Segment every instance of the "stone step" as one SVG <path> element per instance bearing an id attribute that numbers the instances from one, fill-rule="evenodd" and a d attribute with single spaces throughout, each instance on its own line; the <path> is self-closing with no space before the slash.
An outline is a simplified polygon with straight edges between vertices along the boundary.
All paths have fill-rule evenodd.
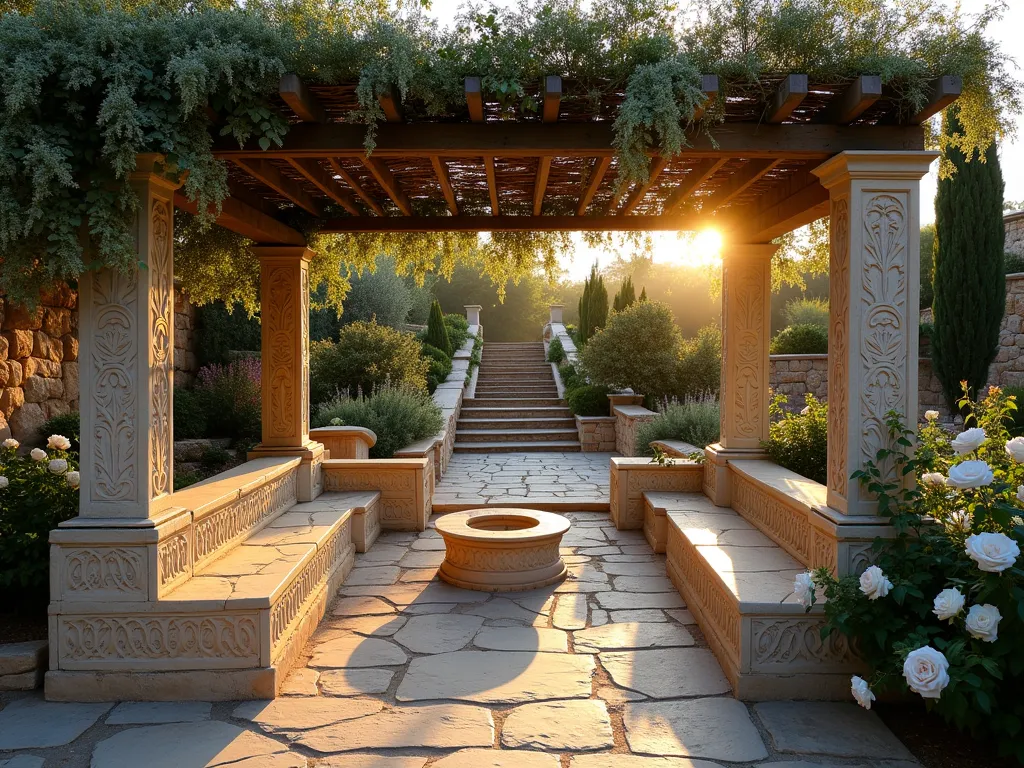
<path id="1" fill-rule="evenodd" d="M 506 407 L 517 408 L 550 407 L 566 407 L 565 401 L 557 397 L 503 397 L 489 396 L 483 397 L 466 398 L 463 402 L 463 409 L 470 408 L 502 408 Z"/>
<path id="2" fill-rule="evenodd" d="M 461 442 L 457 440 L 454 446 L 455 452 L 464 453 L 557 452 L 581 452 L 581 447 L 579 441 L 521 442 Z"/>
<path id="3" fill-rule="evenodd" d="M 488 384 L 480 385 L 478 382 L 475 392 L 483 396 L 511 396 L 515 395 L 538 396 L 557 396 L 558 393 L 557 388 L 553 383 L 548 385 L 504 385 Z"/>
<path id="4" fill-rule="evenodd" d="M 575 428 L 561 430 L 553 429 L 456 429 L 456 442 L 548 442 L 571 441 L 578 438 L 578 434 Z"/>
<path id="5" fill-rule="evenodd" d="M 460 416 L 465 419 L 485 420 L 510 418 L 515 419 L 573 419 L 571 411 L 566 407 L 548 407 L 523 408 L 517 407 L 494 407 L 490 408 L 472 407 L 463 407 L 460 412 Z M 468 400 L 463 402 L 472 402 Z"/>
<path id="6" fill-rule="evenodd" d="M 457 424 L 457 432 L 465 429 L 474 430 L 535 429 L 551 429 L 576 431 L 575 420 L 571 417 L 558 417 L 526 418 L 517 416 L 505 418 L 460 418 Z"/>
<path id="7" fill-rule="evenodd" d="M 864 670 L 838 632 L 822 642 L 819 631 L 824 621 L 820 602 L 808 614 L 793 596 L 794 577 L 807 569 L 732 509 L 714 506 L 704 494 L 662 493 L 648 495 L 652 509 L 659 505 L 665 510 L 667 573 L 696 619 L 732 685 L 736 697 L 742 700 L 813 699 L 848 700 L 850 675 Z"/>
<path id="8" fill-rule="evenodd" d="M 490 378 L 496 378 L 505 379 L 509 378 L 522 379 L 532 379 L 553 380 L 553 376 L 550 369 L 522 370 L 500 370 L 484 367 L 480 367 L 479 379 Z"/>

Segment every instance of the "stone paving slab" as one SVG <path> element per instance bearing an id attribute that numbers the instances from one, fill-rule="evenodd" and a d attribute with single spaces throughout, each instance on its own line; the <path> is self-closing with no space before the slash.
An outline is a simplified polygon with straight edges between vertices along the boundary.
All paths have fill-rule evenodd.
<path id="1" fill-rule="evenodd" d="M 372 717 L 367 717 L 297 734 L 294 741 L 317 752 L 326 753 L 373 749 L 408 748 L 452 749 L 461 747 L 490 746 L 494 739 L 494 723 L 490 711 L 484 708 L 457 704 L 442 704 L 433 706 L 403 708 L 386 711 Z"/>
<path id="2" fill-rule="evenodd" d="M 502 731 L 502 744 L 508 748 L 556 751 L 588 751 L 614 747 L 614 741 L 610 716 L 604 702 L 596 700 L 557 702 L 526 705 L 513 710 L 505 720 Z"/>
<path id="3" fill-rule="evenodd" d="M 686 696 L 711 696 L 731 692 L 731 687 L 712 653 L 705 648 L 674 648 L 618 652 L 604 652 L 599 655 L 601 664 L 616 684 L 622 687 L 637 691 L 653 698 L 672 698 Z"/>
<path id="4" fill-rule="evenodd" d="M 533 752 L 487 749 L 469 749 L 459 751 L 440 760 L 433 764 L 432 768 L 559 768 L 560 761 L 557 755 L 545 754 L 538 752 Z"/>
<path id="5" fill-rule="evenodd" d="M 760 760 L 769 757 L 766 748 L 743 703 L 731 698 L 705 698 L 682 701 L 629 703 L 624 706 L 623 720 L 628 744 L 634 752 L 662 756 L 683 756 L 737 762 Z"/>
<path id="6" fill-rule="evenodd" d="M 11 750 L 60 746 L 72 742 L 95 723 L 113 705 L 106 703 L 62 703 L 48 702 L 34 696 L 13 701 L 0 712 L 0 750 Z"/>
<path id="7" fill-rule="evenodd" d="M 212 706 L 209 702 L 125 702 L 116 706 L 104 721 L 108 725 L 155 724 L 183 722 L 193 722 L 209 720 Z"/>
<path id="8" fill-rule="evenodd" d="M 838 757 L 913 759 L 912 755 L 881 721 L 875 713 L 863 709 L 853 703 L 831 702 L 765 702 L 755 705 L 754 710 L 770 735 L 773 744 L 780 752 L 810 755 L 826 755 Z"/>

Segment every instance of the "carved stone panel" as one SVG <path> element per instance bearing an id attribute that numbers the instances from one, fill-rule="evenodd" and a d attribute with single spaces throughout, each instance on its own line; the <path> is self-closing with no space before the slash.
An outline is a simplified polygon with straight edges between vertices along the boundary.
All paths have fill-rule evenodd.
<path id="1" fill-rule="evenodd" d="M 828 434 L 827 483 L 830 493 L 841 499 L 846 499 L 848 478 L 846 447 L 847 439 L 848 397 L 849 297 L 849 245 L 849 200 L 844 197 L 832 199 L 830 225 L 830 288 L 828 404 Z"/>
<path id="2" fill-rule="evenodd" d="M 813 617 L 787 618 L 764 617 L 750 619 L 751 671 L 780 674 L 804 672 L 820 673 L 857 671 L 862 664 L 844 635 L 835 631 L 825 639 L 821 638 L 822 621 Z"/>
<path id="3" fill-rule="evenodd" d="M 54 556 L 61 558 L 60 576 L 60 593 L 55 599 L 75 601 L 138 601 L 148 599 L 147 554 L 144 547 L 111 546 L 88 546 L 78 548 L 54 547 Z"/>

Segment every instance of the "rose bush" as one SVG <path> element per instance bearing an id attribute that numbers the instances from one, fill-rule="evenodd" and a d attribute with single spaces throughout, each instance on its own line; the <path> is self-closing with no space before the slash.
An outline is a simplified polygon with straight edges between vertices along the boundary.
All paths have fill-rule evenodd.
<path id="1" fill-rule="evenodd" d="M 890 444 L 853 477 L 879 498 L 879 513 L 890 520 L 896 537 L 875 540 L 871 565 L 862 575 L 837 579 L 824 569 L 800 577 L 794 587 L 797 600 L 807 606 L 824 595 L 826 624 L 823 633 L 839 632 L 851 638 L 871 669 L 871 674 L 851 679 L 851 695 L 861 705 L 869 708 L 876 692 L 906 688 L 925 699 L 929 708 L 960 729 L 998 744 L 1001 752 L 1024 762 L 1024 644 L 1024 560 L 1020 558 L 1024 527 L 1024 440 L 1010 438 L 1009 430 L 1016 407 L 1013 397 L 994 387 L 977 405 L 965 398 L 959 405 L 967 413 L 966 428 L 956 436 L 945 431 L 936 418 L 927 418 L 918 430 L 916 455 L 912 454 L 914 435 L 904 427 L 898 413 L 889 416 Z M 914 474 L 921 480 L 916 486 L 903 480 Z"/>
<path id="2" fill-rule="evenodd" d="M 5 441 L 0 449 L 0 596 L 5 606 L 37 611 L 46 610 L 49 577 L 49 532 L 60 523 L 77 515 L 80 478 L 76 453 L 69 451 L 71 442 L 62 435 L 51 435 L 47 449 L 36 448 L 28 456 L 18 455 L 19 443 L 13 439 Z"/>

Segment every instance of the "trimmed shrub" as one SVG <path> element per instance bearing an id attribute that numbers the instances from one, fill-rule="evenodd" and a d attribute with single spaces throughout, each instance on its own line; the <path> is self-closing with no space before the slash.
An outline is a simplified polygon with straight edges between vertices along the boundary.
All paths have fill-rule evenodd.
<path id="1" fill-rule="evenodd" d="M 315 412 L 313 420 L 314 426 L 358 426 L 370 429 L 377 435 L 377 442 L 370 450 L 370 458 L 390 458 L 398 450 L 412 443 L 437 434 L 443 426 L 442 412 L 426 391 L 412 387 L 384 385 L 380 387 L 370 396 L 349 397 L 344 395 L 322 404 Z"/>
<path id="2" fill-rule="evenodd" d="M 443 316 L 443 322 L 452 346 L 452 355 L 459 350 L 469 337 L 469 327 L 468 320 L 464 315 L 451 313 Z"/>
<path id="3" fill-rule="evenodd" d="M 73 411 L 66 414 L 56 415 L 47 420 L 39 429 L 40 434 L 44 437 L 56 434 L 66 436 L 72 444 L 70 450 L 76 454 L 80 453 L 80 412 Z"/>
<path id="4" fill-rule="evenodd" d="M 636 392 L 655 399 L 660 399 L 675 393 L 682 341 L 671 311 L 664 303 L 647 301 L 635 303 L 621 312 L 612 314 L 606 327 L 591 338 L 581 352 L 581 363 L 593 383 L 614 388 L 631 388 Z"/>
<path id="5" fill-rule="evenodd" d="M 440 383 L 444 382 L 451 373 L 453 368 L 451 360 L 447 358 L 443 359 L 432 359 L 429 360 L 429 368 L 427 374 L 427 388 L 429 393 L 433 393 L 436 390 Z"/>
<path id="6" fill-rule="evenodd" d="M 181 388 L 175 388 L 173 398 L 173 427 L 175 440 L 203 438 L 208 435 L 207 401 L 201 391 Z"/>
<path id="7" fill-rule="evenodd" d="M 788 401 L 786 395 L 778 395 L 773 398 L 769 409 L 771 418 L 776 419 L 770 426 L 770 438 L 763 446 L 769 458 L 777 464 L 819 483 L 826 484 L 827 403 L 820 401 L 811 394 L 806 394 L 805 407 L 800 413 L 790 413 L 784 407 Z"/>
<path id="8" fill-rule="evenodd" d="M 555 337 L 550 340 L 546 359 L 548 362 L 555 363 L 561 363 L 565 358 L 565 352 L 562 344 L 559 338 Z"/>
<path id="9" fill-rule="evenodd" d="M 439 302 L 435 300 L 432 304 L 423 341 L 445 352 L 450 358 L 454 353 L 453 347 Z"/>
<path id="10" fill-rule="evenodd" d="M 567 391 L 577 386 L 581 383 L 584 383 L 576 367 L 567 360 L 559 365 L 558 371 L 564 387 Z"/>
<path id="11" fill-rule="evenodd" d="M 797 298 L 788 302 L 785 308 L 785 316 L 790 326 L 805 325 L 815 325 L 827 328 L 829 323 L 829 304 L 827 299 L 819 298 Z"/>
<path id="12" fill-rule="evenodd" d="M 242 441 L 257 441 L 261 436 L 262 402 L 260 360 L 253 358 L 242 358 L 225 365 L 213 364 L 200 369 L 197 375 L 197 383 L 193 390 L 194 397 L 201 399 L 206 414 L 207 430 L 203 437 L 227 437 Z"/>
<path id="13" fill-rule="evenodd" d="M 682 342 L 676 382 L 676 395 L 683 400 L 702 398 L 709 395 L 717 396 L 720 388 L 722 352 L 722 331 L 715 325 L 707 325 L 698 330 L 697 336 Z"/>
<path id="14" fill-rule="evenodd" d="M 698 398 L 688 398 L 682 402 L 677 401 L 670 403 L 662 410 L 657 418 L 640 426 L 637 435 L 636 451 L 638 455 L 654 456 L 654 452 L 649 443 L 656 440 L 681 440 L 700 448 L 717 442 L 720 436 L 720 411 L 717 399 L 712 396 L 705 396 Z"/>
<path id="15" fill-rule="evenodd" d="M 816 325 L 791 325 L 779 332 L 771 341 L 770 354 L 824 354 L 828 352 L 828 328 Z"/>
<path id="16" fill-rule="evenodd" d="M 576 386 L 566 391 L 566 399 L 568 406 L 575 416 L 610 416 L 610 402 L 607 395 L 612 391 L 604 386 L 577 382 Z"/>
<path id="17" fill-rule="evenodd" d="M 314 406 L 325 402 L 341 393 L 354 397 L 359 394 L 371 394 L 386 383 L 425 390 L 429 361 L 421 354 L 422 347 L 412 335 L 375 323 L 357 322 L 340 328 L 338 342 L 315 342 L 311 345 L 310 360 L 311 399 Z"/>

